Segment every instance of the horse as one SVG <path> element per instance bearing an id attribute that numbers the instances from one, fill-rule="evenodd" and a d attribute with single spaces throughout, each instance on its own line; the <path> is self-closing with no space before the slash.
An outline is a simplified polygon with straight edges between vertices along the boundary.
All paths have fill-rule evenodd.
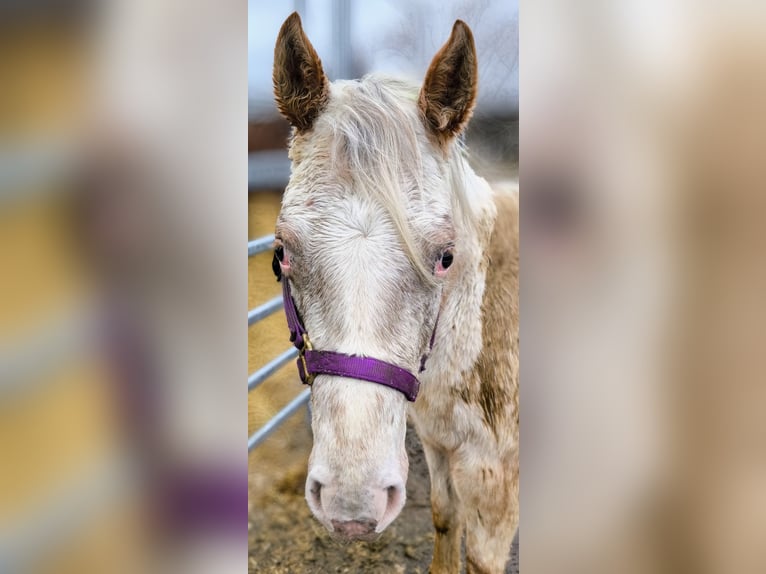
<path id="1" fill-rule="evenodd" d="M 421 439 L 429 469 L 435 542 L 431 573 L 459 572 L 464 529 L 467 572 L 503 573 L 518 524 L 519 412 L 518 189 L 497 191 L 471 169 L 461 136 L 472 114 L 477 94 L 477 57 L 471 29 L 458 19 L 447 42 L 434 57 L 421 86 L 372 74 L 359 80 L 330 82 L 296 12 L 283 23 L 276 42 L 273 77 L 276 106 L 293 127 L 288 153 L 293 166 L 275 228 L 274 272 L 283 285 L 285 308 L 293 342 L 299 350 L 298 366 L 302 381 L 312 385 L 311 418 L 314 441 L 309 459 L 305 493 L 311 512 L 335 537 L 344 540 L 373 539 L 395 519 L 405 504 L 408 467 L 405 438 L 408 415 Z"/>

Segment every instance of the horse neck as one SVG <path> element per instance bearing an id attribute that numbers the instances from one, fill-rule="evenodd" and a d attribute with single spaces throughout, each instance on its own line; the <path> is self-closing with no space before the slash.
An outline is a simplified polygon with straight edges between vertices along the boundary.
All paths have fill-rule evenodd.
<path id="1" fill-rule="evenodd" d="M 466 199 L 473 207 L 474 215 L 469 223 L 461 226 L 455 251 L 460 260 L 455 269 L 456 273 L 443 290 L 441 312 L 432 359 L 435 368 L 428 367 L 442 379 L 459 378 L 461 373 L 471 370 L 478 358 L 482 348 L 482 317 L 481 308 L 484 295 L 487 263 L 486 253 L 496 216 L 496 209 L 489 183 L 475 174 L 466 164 L 464 181 Z"/>

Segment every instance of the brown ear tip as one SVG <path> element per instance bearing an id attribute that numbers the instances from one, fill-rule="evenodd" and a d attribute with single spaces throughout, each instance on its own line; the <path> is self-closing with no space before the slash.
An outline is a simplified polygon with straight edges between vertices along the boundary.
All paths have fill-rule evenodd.
<path id="1" fill-rule="evenodd" d="M 472 39 L 472 32 L 470 28 L 467 23 L 462 20 L 458 19 L 454 23 L 452 31 L 452 35 L 456 35 L 458 34 L 462 35 L 467 36 L 468 39 Z"/>
<path id="2" fill-rule="evenodd" d="M 282 26 L 282 32 L 289 31 L 298 30 L 302 30 L 302 22 L 299 13 L 295 11 L 287 17 Z"/>

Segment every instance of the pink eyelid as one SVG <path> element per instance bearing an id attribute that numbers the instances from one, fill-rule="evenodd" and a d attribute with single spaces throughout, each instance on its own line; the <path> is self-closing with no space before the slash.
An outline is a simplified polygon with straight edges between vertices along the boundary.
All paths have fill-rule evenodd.
<path id="1" fill-rule="evenodd" d="M 288 270 L 290 267 L 290 262 L 289 253 L 286 247 L 282 241 L 278 237 L 274 242 L 274 249 L 279 248 L 277 247 L 282 247 L 283 251 L 283 256 L 282 261 L 279 262 L 280 266 L 283 270 Z"/>
<path id="2" fill-rule="evenodd" d="M 448 252 L 452 254 L 453 252 L 453 247 L 450 245 L 443 250 L 436 262 L 434 268 L 434 275 L 437 277 L 443 277 L 449 272 L 449 268 L 444 268 L 442 264 L 442 259 L 444 254 Z"/>

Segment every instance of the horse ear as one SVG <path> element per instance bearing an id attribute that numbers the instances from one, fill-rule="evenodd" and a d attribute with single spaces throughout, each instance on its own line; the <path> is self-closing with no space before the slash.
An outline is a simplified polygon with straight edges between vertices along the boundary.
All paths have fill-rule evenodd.
<path id="1" fill-rule="evenodd" d="M 428 129 L 442 142 L 447 142 L 463 130 L 471 116 L 476 99 L 478 79 L 476 50 L 471 30 L 463 21 L 457 20 L 453 27 L 450 38 L 435 56 L 428 70 L 420 92 L 418 104 Z"/>
<path id="2" fill-rule="evenodd" d="M 329 84 L 318 55 L 303 30 L 300 17 L 296 11 L 286 19 L 281 28 L 276 42 L 273 75 L 274 92 L 278 109 L 294 127 L 301 131 L 309 130 L 328 100 Z"/>

